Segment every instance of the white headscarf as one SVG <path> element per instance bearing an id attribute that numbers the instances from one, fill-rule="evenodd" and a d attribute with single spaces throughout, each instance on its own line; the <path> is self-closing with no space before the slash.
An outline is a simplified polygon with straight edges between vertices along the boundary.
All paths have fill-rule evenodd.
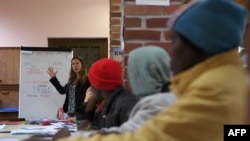
<path id="1" fill-rule="evenodd" d="M 160 47 L 154 46 L 143 46 L 145 47 L 140 47 L 131 51 L 129 54 L 128 63 L 128 76 L 131 87 L 134 94 L 138 96 L 145 96 L 161 92 L 164 85 L 168 83 L 170 80 L 171 73 L 170 68 L 170 57 L 166 51 Z"/>

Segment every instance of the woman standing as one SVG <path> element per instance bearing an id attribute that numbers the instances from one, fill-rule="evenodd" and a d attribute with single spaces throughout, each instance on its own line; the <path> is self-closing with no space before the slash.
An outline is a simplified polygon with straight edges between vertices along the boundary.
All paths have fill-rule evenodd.
<path id="1" fill-rule="evenodd" d="M 84 64 L 82 58 L 78 56 L 76 56 L 72 58 L 71 63 L 71 68 L 67 84 L 64 86 L 62 86 L 56 76 L 57 72 L 52 68 L 54 67 L 49 67 L 47 72 L 51 78 L 50 77 L 50 81 L 54 86 L 60 94 L 66 94 L 66 97 L 63 105 L 63 109 L 64 113 L 67 113 L 68 119 L 69 120 L 75 122 L 77 118 L 77 120 L 79 120 L 87 118 L 87 116 L 83 113 L 79 113 L 78 110 L 82 105 L 83 102 L 85 98 L 85 94 L 90 85 L 90 83 L 87 77 Z"/>

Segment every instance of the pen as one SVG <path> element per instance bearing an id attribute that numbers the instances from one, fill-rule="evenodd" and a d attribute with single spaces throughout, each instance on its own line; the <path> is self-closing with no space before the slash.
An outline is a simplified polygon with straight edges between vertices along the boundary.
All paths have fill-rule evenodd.
<path id="1" fill-rule="evenodd" d="M 11 131 L 0 131 L 0 133 L 11 133 Z"/>

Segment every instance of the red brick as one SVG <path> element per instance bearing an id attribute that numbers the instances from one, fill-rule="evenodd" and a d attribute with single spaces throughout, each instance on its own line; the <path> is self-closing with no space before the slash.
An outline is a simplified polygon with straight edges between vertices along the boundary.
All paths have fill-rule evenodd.
<path id="1" fill-rule="evenodd" d="M 125 9 L 125 15 L 161 15 L 165 14 L 164 9 L 164 7 L 162 6 L 154 6 L 138 5 L 126 5 L 124 11 Z"/>
<path id="2" fill-rule="evenodd" d="M 118 5 L 111 5 L 110 11 L 114 12 L 115 11 L 121 11 L 121 8 L 120 7 L 122 6 Z"/>
<path id="3" fill-rule="evenodd" d="M 160 31 L 156 31 L 150 30 L 144 29 L 146 30 L 125 30 L 124 37 L 125 40 L 141 40 L 139 39 L 144 40 L 156 40 L 156 41 L 160 40 L 160 36 L 161 32 Z"/>
<path id="4" fill-rule="evenodd" d="M 125 43 L 124 48 L 123 52 L 124 50 L 124 54 L 128 53 L 132 50 L 141 46 L 143 45 L 140 43 Z"/>
<path id="5" fill-rule="evenodd" d="M 165 36 L 165 40 L 171 40 L 170 35 L 170 31 L 169 30 L 164 32 Z"/>
<path id="6" fill-rule="evenodd" d="M 116 39 L 120 39 L 120 33 L 116 32 L 112 32 L 111 34 L 111 38 L 112 40 Z"/>
<path id="7" fill-rule="evenodd" d="M 171 43 L 167 42 L 148 42 L 150 43 L 146 43 L 146 45 L 155 45 L 161 47 L 167 51 L 168 53 L 171 46 Z"/>
<path id="8" fill-rule="evenodd" d="M 110 4 L 121 4 L 121 1 L 123 0 L 110 0 Z"/>
<path id="9" fill-rule="evenodd" d="M 121 28 L 120 30 L 120 26 L 114 25 L 113 27 L 111 24 L 111 30 L 110 28 L 111 32 L 120 32 Z"/>
<path id="10" fill-rule="evenodd" d="M 124 26 L 127 27 L 141 27 L 141 19 L 139 18 L 125 18 L 124 21 Z"/>
<path id="11" fill-rule="evenodd" d="M 171 14 L 176 10 L 182 6 L 181 4 L 172 4 L 170 5 L 165 7 L 166 9 L 166 14 Z"/>
<path id="12" fill-rule="evenodd" d="M 150 18 L 152 19 L 148 19 L 147 18 L 146 23 L 147 28 L 153 28 L 162 27 L 166 27 L 166 25 L 168 18 Z"/>
<path id="13" fill-rule="evenodd" d="M 120 25 L 121 23 L 121 18 L 118 18 L 114 17 L 116 18 L 111 18 L 110 25 Z"/>
<path id="14" fill-rule="evenodd" d="M 121 16 L 121 12 L 120 11 L 116 12 L 111 11 L 110 16 L 110 17 L 114 18 L 112 17 L 116 17 L 120 18 Z"/>

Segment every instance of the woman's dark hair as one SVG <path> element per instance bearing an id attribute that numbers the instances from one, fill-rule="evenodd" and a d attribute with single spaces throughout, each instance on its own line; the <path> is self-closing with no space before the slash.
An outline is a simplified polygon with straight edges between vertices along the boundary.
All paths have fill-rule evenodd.
<path id="1" fill-rule="evenodd" d="M 71 60 L 71 66 L 70 73 L 68 81 L 68 84 L 70 84 L 74 82 L 77 78 L 77 76 L 75 72 L 73 70 L 72 65 L 72 61 L 76 59 L 80 61 L 82 66 L 80 72 L 80 76 L 79 80 L 76 81 L 79 82 L 83 84 L 84 82 L 85 84 L 86 78 L 87 76 L 84 62 L 82 58 L 83 57 L 78 56 L 74 56 Z"/>

